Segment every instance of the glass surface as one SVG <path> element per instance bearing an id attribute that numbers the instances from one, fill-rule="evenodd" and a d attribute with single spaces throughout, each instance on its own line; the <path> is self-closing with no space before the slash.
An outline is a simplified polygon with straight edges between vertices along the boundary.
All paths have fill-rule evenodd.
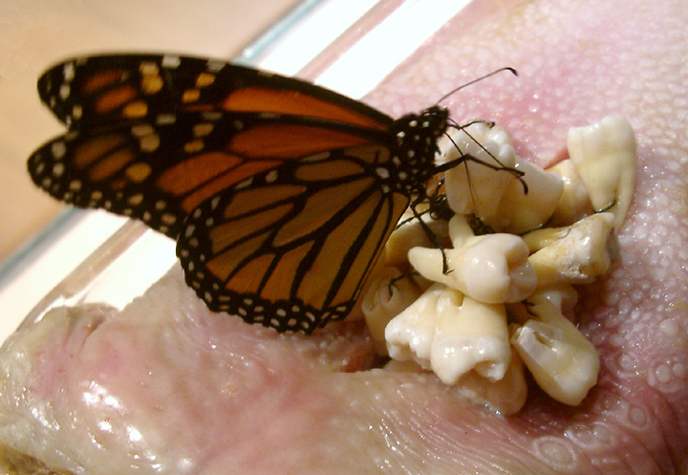
<path id="1" fill-rule="evenodd" d="M 170 268 L 176 261 L 173 241 L 140 223 L 100 211 L 68 210 L 37 238 L 28 244 L 0 268 L 0 307 L 4 310 L 0 325 L 0 342 L 4 340 L 22 320 L 32 321 L 41 317 L 50 307 L 88 302 L 105 302 L 120 308 L 139 295 Z M 376 3 L 366 0 L 321 0 L 304 2 L 259 38 L 237 58 L 238 62 L 290 75 L 296 75 L 358 99 L 370 90 L 425 40 L 462 8 L 469 1 L 422 0 L 418 1 L 382 0 Z"/>

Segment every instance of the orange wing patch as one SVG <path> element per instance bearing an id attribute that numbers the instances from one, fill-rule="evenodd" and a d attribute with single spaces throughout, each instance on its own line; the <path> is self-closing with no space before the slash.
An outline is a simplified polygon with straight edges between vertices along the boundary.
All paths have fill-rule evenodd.
<path id="1" fill-rule="evenodd" d="M 106 70 L 108 71 L 103 71 L 88 78 L 89 79 L 82 84 L 82 91 L 85 93 L 92 93 L 110 85 L 122 81 L 122 79 L 126 77 L 127 73 L 123 70 Z"/>
<path id="2" fill-rule="evenodd" d="M 95 110 L 99 113 L 107 113 L 127 103 L 136 97 L 137 97 L 138 93 L 137 89 L 130 85 L 124 85 L 124 86 L 108 91 L 98 98 L 95 104 Z"/>
<path id="3" fill-rule="evenodd" d="M 220 192 L 236 184 L 261 172 L 277 167 L 281 163 L 277 161 L 263 160 L 252 162 L 245 162 L 233 169 L 228 170 L 225 174 L 219 176 L 185 198 L 181 204 L 182 208 L 189 212 L 195 209 L 199 204 Z"/>
<path id="4" fill-rule="evenodd" d="M 255 87 L 247 87 L 233 92 L 227 97 L 222 105 L 223 110 L 242 112 L 268 112 L 322 118 L 382 130 L 387 130 L 388 126 L 378 122 L 367 116 L 356 112 L 350 109 L 314 97 L 297 91 L 274 90 Z"/>
<path id="5" fill-rule="evenodd" d="M 345 302 L 362 289 L 357 287 L 367 278 L 384 247 L 380 243 L 385 243 L 393 230 L 399 218 L 408 205 L 408 199 L 403 195 L 395 194 L 392 199 L 391 207 L 386 204 L 375 217 L 375 223 L 362 246 L 351 263 L 348 271 L 334 298 L 334 306 L 341 302 Z"/>
<path id="6" fill-rule="evenodd" d="M 126 136 L 117 134 L 100 136 L 86 142 L 76 147 L 73 153 L 73 159 L 74 166 L 78 169 L 82 169 L 90 165 L 126 142 Z"/>
<path id="7" fill-rule="evenodd" d="M 354 182 L 342 184 L 315 193 L 309 197 L 302 211 L 291 219 L 280 228 L 274 239 L 275 245 L 281 246 L 314 232 L 350 204 L 351 200 L 367 190 L 374 182 L 373 178 L 368 177 Z"/>
<path id="8" fill-rule="evenodd" d="M 279 185 L 271 186 L 269 190 L 262 188 L 248 189 L 240 191 L 225 208 L 222 216 L 227 219 L 235 218 L 252 212 L 259 209 L 284 200 L 297 196 L 305 191 L 305 187 L 301 186 L 284 184 L 286 185 Z"/>
<path id="9" fill-rule="evenodd" d="M 218 255 L 207 263 L 207 269 L 222 281 L 233 278 L 231 275 L 239 270 L 237 279 L 243 280 L 245 286 L 249 282 L 255 282 L 254 287 L 254 291 L 256 291 L 261 280 L 262 276 L 249 276 L 241 273 L 239 267 L 245 259 L 250 254 L 263 243 L 268 234 L 262 234 L 251 239 L 229 250 Z"/>
<path id="10" fill-rule="evenodd" d="M 129 163 L 135 159 L 136 155 L 130 150 L 125 149 L 113 153 L 109 155 L 92 167 L 88 174 L 92 182 L 100 182 L 110 177 L 119 171 Z"/>
<path id="11" fill-rule="evenodd" d="M 220 152 L 210 152 L 192 157 L 172 167 L 163 173 L 158 179 L 156 183 L 159 188 L 175 195 L 182 195 L 198 187 L 217 176 L 238 165 L 242 162 L 241 158 L 236 156 Z"/>
<path id="12" fill-rule="evenodd" d="M 293 204 L 285 204 L 227 223 L 218 225 L 210 229 L 209 236 L 212 244 L 211 248 L 213 253 L 217 254 L 234 245 L 252 234 L 260 231 L 276 222 L 288 214 L 293 208 Z"/>
<path id="13" fill-rule="evenodd" d="M 232 139 L 229 147 L 234 153 L 254 158 L 261 158 L 278 157 L 282 159 L 295 159 L 334 149 L 355 146 L 370 143 L 369 139 L 347 133 L 316 127 L 288 124 L 268 124 L 258 126 L 237 134 Z"/>
<path id="14" fill-rule="evenodd" d="M 314 242 L 310 241 L 284 254 L 277 263 L 260 293 L 260 296 L 271 301 L 288 300 L 292 298 L 291 291 L 291 286 L 285 284 L 285 282 L 293 282 L 296 278 L 299 264 L 301 263 L 313 246 Z"/>

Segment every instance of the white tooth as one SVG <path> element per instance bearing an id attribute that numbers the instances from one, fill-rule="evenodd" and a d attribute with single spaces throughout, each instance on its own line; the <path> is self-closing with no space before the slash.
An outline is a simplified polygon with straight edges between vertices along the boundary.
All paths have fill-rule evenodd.
<path id="1" fill-rule="evenodd" d="M 556 208 L 551 219 L 548 223 L 548 226 L 567 226 L 589 215 L 593 214 L 594 211 L 591 204 L 588 190 L 571 159 L 566 159 L 551 167 L 547 171 L 558 174 L 561 178 L 563 183 L 563 191 Z"/>
<path id="2" fill-rule="evenodd" d="M 592 386 L 596 385 L 599 369 L 599 358 L 595 348 L 578 330 L 575 326 L 558 311 L 555 305 L 549 302 L 544 302 L 531 308 L 536 317 L 527 322 L 513 333 L 511 341 L 538 384 L 542 389 L 555 399 L 566 404 L 573 405 L 580 404 Z"/>
<path id="3" fill-rule="evenodd" d="M 536 229 L 547 223 L 557 206 L 563 191 L 563 180 L 558 174 L 545 171 L 540 167 L 517 157 L 514 168 L 524 173 L 521 178 L 527 185 L 528 190 L 526 194 L 522 182 L 512 176 L 498 205 L 498 211 L 495 215 L 482 217 L 484 223 L 496 230 L 516 234 L 521 234 L 531 230 Z"/>
<path id="4" fill-rule="evenodd" d="M 497 171 L 478 162 L 498 167 L 514 167 L 516 157 L 509 134 L 503 127 L 497 126 L 489 127 L 483 123 L 475 123 L 463 129 L 454 131 L 451 135 L 453 142 L 446 140 L 440 145 L 443 155 L 439 163 L 458 159 L 463 155 L 469 155 L 476 160 L 468 160 L 445 173 L 445 185 L 448 203 L 457 214 L 474 214 L 481 217 L 494 215 L 497 211 L 502 195 L 513 175 L 506 171 Z"/>
<path id="5" fill-rule="evenodd" d="M 476 237 L 469 237 L 464 240 L 454 239 L 461 248 L 444 250 L 449 269 L 447 274 L 443 273 L 442 250 L 436 249 L 417 247 L 410 250 L 408 254 L 409 261 L 418 272 L 427 279 L 444 284 L 476 299 L 488 303 L 514 302 L 525 299 L 535 288 L 537 284 L 536 275 L 528 260 L 529 248 L 520 237 L 509 234 L 490 234 Z M 450 222 L 450 234 L 452 221 L 464 219 L 457 215 Z"/>
<path id="6" fill-rule="evenodd" d="M 388 352 L 391 358 L 401 361 L 414 360 L 425 369 L 430 369 L 430 351 L 435 332 L 437 307 L 438 300 L 445 291 L 446 286 L 436 283 L 428 289 L 412 304 L 391 320 L 385 329 L 385 336 Z"/>
<path id="7" fill-rule="evenodd" d="M 503 304 L 486 304 L 449 289 L 438 298 L 435 336 L 431 346 L 430 360 L 433 372 L 446 384 L 453 385 L 462 376 L 470 370 L 474 370 L 481 376 L 496 382 L 504 377 L 511 358 L 511 352 L 506 317 L 506 311 Z"/>
<path id="8" fill-rule="evenodd" d="M 569 155 L 588 190 L 593 208 L 597 211 L 609 210 L 615 214 L 615 228 L 618 228 L 623 221 L 629 208 L 635 186 L 637 169 L 636 144 L 634 133 L 632 128 L 626 119 L 618 115 L 613 115 L 604 118 L 598 123 L 586 127 L 570 128 L 567 143 Z"/>
<path id="9" fill-rule="evenodd" d="M 397 279 L 402 275 L 400 271 L 392 267 L 388 267 L 381 271 L 372 281 L 362 300 L 361 307 L 370 334 L 378 354 L 387 355 L 387 350 L 385 338 L 385 328 L 391 319 L 400 313 L 410 305 L 424 292 L 412 278 Z M 391 283 L 392 279 L 396 279 L 393 285 Z"/>
<path id="10" fill-rule="evenodd" d="M 549 242 L 550 235 L 541 241 L 547 243 L 539 250 L 530 256 L 529 260 L 535 270 L 539 286 L 545 286 L 557 283 L 589 283 L 596 277 L 607 272 L 611 263 L 609 238 L 614 225 L 614 216 L 610 213 L 598 213 L 582 220 L 567 228 L 560 228 L 554 231 L 550 230 L 534 231 L 533 235 L 545 235 L 549 232 L 554 232 L 562 238 Z M 527 238 L 531 243 L 539 240 L 535 237 L 531 236 Z"/>

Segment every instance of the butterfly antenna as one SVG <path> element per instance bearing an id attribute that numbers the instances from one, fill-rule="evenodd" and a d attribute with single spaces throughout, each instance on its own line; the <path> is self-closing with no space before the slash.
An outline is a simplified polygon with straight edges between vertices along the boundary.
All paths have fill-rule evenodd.
<path id="1" fill-rule="evenodd" d="M 472 80 L 452 90 L 440 98 L 434 105 L 438 105 L 450 96 L 458 91 L 475 83 L 483 80 L 499 73 L 507 71 L 512 73 L 514 76 L 518 76 L 518 72 L 514 68 L 508 67 L 503 67 L 480 77 Z"/>

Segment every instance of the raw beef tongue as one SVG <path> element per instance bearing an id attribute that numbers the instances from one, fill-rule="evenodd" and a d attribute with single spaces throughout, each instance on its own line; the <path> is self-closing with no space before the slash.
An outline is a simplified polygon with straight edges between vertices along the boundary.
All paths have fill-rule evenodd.
<path id="1" fill-rule="evenodd" d="M 368 98 L 370 103 L 394 114 L 427 107 L 449 89 L 500 66 L 515 66 L 521 76 L 495 76 L 450 97 L 455 120 L 494 119 L 514 132 L 520 155 L 546 165 L 560 157 L 568 127 L 595 122 L 611 112 L 625 114 L 637 132 L 640 162 L 637 192 L 626 222 L 619 232 L 620 256 L 608 279 L 584 292 L 577 312 L 583 330 L 599 349 L 602 362 L 600 381 L 579 408 L 558 405 L 534 390 L 521 414 L 504 419 L 461 401 L 430 376 L 374 370 L 346 373 L 341 370 L 366 369 L 371 363 L 369 341 L 354 325 L 335 326 L 315 338 L 281 336 L 227 317 L 211 315 L 181 282 L 178 269 L 119 315 L 99 308 L 63 310 L 11 337 L 2 354 L 0 437 L 4 444 L 58 469 L 87 474 L 368 473 L 418 474 L 495 473 L 684 473 L 688 466 L 688 315 L 685 292 L 688 287 L 687 215 L 688 150 L 686 128 L 688 68 L 687 9 L 680 1 L 540 1 L 498 11 L 477 27 L 467 28 L 470 18 L 457 18 Z"/>

